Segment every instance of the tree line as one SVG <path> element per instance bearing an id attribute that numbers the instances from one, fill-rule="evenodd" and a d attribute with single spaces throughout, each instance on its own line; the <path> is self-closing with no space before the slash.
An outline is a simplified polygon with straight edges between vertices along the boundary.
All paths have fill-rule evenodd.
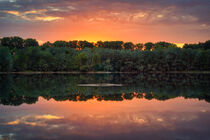
<path id="1" fill-rule="evenodd" d="M 124 72 L 157 72 L 180 71 L 210 71 L 210 40 L 203 43 L 193 44 L 185 44 L 183 48 L 178 48 L 175 44 L 166 42 L 160 42 L 154 43 L 150 42 L 143 44 L 133 44 L 132 42 L 114 41 L 98 41 L 97 43 L 93 43 L 86 41 L 56 41 L 53 43 L 47 42 L 41 45 L 40 46 L 36 39 L 29 38 L 27 39 L 23 39 L 19 37 L 4 37 L 0 39 L 0 70 L 5 72 L 10 71 L 101 71 Z"/>

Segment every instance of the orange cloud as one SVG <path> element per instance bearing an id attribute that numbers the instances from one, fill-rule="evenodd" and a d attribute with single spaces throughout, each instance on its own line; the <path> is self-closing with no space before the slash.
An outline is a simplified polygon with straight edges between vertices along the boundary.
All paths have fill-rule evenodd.
<path id="1" fill-rule="evenodd" d="M 34 20 L 47 21 L 52 21 L 61 19 L 65 19 L 61 17 L 60 17 L 46 16 L 48 17 L 35 17 Z"/>

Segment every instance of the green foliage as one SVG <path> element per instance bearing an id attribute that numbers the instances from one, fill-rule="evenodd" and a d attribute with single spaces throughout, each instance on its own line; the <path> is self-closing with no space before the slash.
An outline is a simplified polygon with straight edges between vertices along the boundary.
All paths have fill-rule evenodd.
<path id="1" fill-rule="evenodd" d="M 123 44 L 125 50 L 126 49 L 130 50 L 134 49 L 135 45 L 131 42 L 127 42 Z"/>
<path id="2" fill-rule="evenodd" d="M 97 47 L 102 48 L 104 47 L 104 43 L 102 41 L 98 41 L 96 44 Z"/>
<path id="3" fill-rule="evenodd" d="M 9 49 L 5 47 L 0 47 L 0 71 L 3 72 L 11 71 L 13 67 L 13 61 L 12 56 Z"/>
<path id="4" fill-rule="evenodd" d="M 14 56 L 15 66 L 15 70 L 18 71 L 32 70 L 33 71 L 71 71 L 75 69 L 75 50 L 66 48 L 58 48 L 56 47 L 48 48 L 44 50 L 42 48 L 34 47 L 29 47 L 29 48 L 18 50 Z"/>
<path id="5" fill-rule="evenodd" d="M 139 50 L 142 50 L 144 46 L 144 44 L 143 43 L 139 43 L 135 45 L 135 48 Z"/>
<path id="6" fill-rule="evenodd" d="M 55 47 L 53 45 L 53 44 L 48 41 L 49 42 L 46 42 L 40 46 L 43 48 Z"/>
<path id="7" fill-rule="evenodd" d="M 144 44 L 145 48 L 145 50 L 151 50 L 154 46 L 155 45 L 151 42 L 146 43 Z"/>
<path id="8" fill-rule="evenodd" d="M 1 44 L 3 45 L 1 55 L 1 71 L 71 71 L 101 71 L 124 72 L 132 72 L 155 73 L 155 72 L 164 73 L 171 71 L 210 71 L 210 49 L 209 51 L 210 40 L 203 43 L 195 44 L 185 44 L 184 48 L 179 48 L 174 44 L 166 42 L 158 42 L 154 44 L 150 42 L 143 44 L 133 44 L 132 42 L 114 41 L 104 41 L 106 42 L 99 41 L 95 44 L 87 41 L 55 41 L 53 44 L 49 42 L 44 43 L 42 46 L 38 47 L 38 42 L 34 39 L 26 39 L 25 41 L 19 37 L 5 37 L 1 39 Z M 5 47 L 11 49 L 6 51 Z M 14 67 L 11 66 L 14 60 Z"/>
<path id="9" fill-rule="evenodd" d="M 26 49 L 20 49 L 22 50 L 17 50 L 14 56 L 14 71 L 23 71 L 27 70 L 27 63 L 28 57 Z"/>
<path id="10" fill-rule="evenodd" d="M 69 41 L 69 47 L 72 48 L 76 48 L 74 49 L 78 48 L 78 41 L 76 40 L 72 41 Z"/>
<path id="11" fill-rule="evenodd" d="M 23 49 L 17 50 L 14 54 L 14 67 L 13 71 L 27 71 L 25 70 L 34 71 L 96 71 L 135 72 L 146 72 L 144 73 L 153 72 L 181 71 L 210 71 L 210 51 L 187 49 L 176 48 L 160 49 L 156 49 L 152 51 L 148 51 L 134 50 L 133 51 L 127 50 L 118 50 L 98 48 L 92 49 L 88 49 L 88 48 L 78 51 L 69 48 L 51 47 L 44 49 L 41 47 L 31 47 Z"/>
<path id="12" fill-rule="evenodd" d="M 89 64 L 88 60 L 89 62 L 89 57 L 87 53 L 83 52 L 81 53 L 77 56 L 76 57 L 75 61 L 76 60 L 77 67 L 78 67 L 80 71 L 88 71 L 89 69 Z"/>
<path id="13" fill-rule="evenodd" d="M 24 40 L 21 38 L 16 36 L 14 37 L 3 37 L 1 40 L 1 45 L 4 46 L 9 47 L 10 50 L 12 50 L 16 48 L 19 49 L 24 48 Z"/>
<path id="14" fill-rule="evenodd" d="M 24 41 L 24 45 L 25 49 L 27 47 L 38 47 L 39 45 L 37 40 L 36 42 L 36 39 L 29 38 L 25 40 Z"/>
<path id="15" fill-rule="evenodd" d="M 68 47 L 68 42 L 64 41 L 55 41 L 53 44 L 54 47 Z"/>
<path id="16" fill-rule="evenodd" d="M 99 47 L 98 45 L 98 47 L 102 48 L 106 48 L 110 49 L 119 50 L 123 48 L 123 46 L 124 42 L 122 41 L 106 41 L 104 42 L 98 42 Z"/>
<path id="17" fill-rule="evenodd" d="M 87 41 L 80 41 L 78 42 L 78 46 L 80 49 L 89 48 L 93 48 L 94 47 L 93 43 L 91 43 Z"/>
<path id="18" fill-rule="evenodd" d="M 162 49 L 173 48 L 177 48 L 176 44 L 165 42 L 159 42 L 155 43 L 155 44 L 153 49 Z"/>
<path id="19" fill-rule="evenodd" d="M 210 40 L 207 41 L 203 43 L 193 44 L 185 44 L 183 47 L 183 48 L 188 49 L 195 49 L 208 50 L 210 49 Z"/>
<path id="20" fill-rule="evenodd" d="M 101 61 L 100 58 L 99 54 L 95 53 L 92 58 L 91 66 L 91 70 L 95 70 L 96 68 L 96 71 L 99 67 Z"/>

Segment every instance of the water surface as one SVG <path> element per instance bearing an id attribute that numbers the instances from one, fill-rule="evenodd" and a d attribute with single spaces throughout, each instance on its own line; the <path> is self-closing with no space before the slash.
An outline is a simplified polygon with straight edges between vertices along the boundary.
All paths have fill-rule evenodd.
<path id="1" fill-rule="evenodd" d="M 1 75 L 0 91 L 0 140 L 9 139 L 21 140 L 28 139 L 36 140 L 53 139 L 60 139 L 65 140 L 74 139 L 120 139 L 124 140 L 137 139 L 149 139 L 162 140 L 166 139 L 183 140 L 195 140 L 200 139 L 205 140 L 209 140 L 210 127 L 210 104 L 209 75 L 185 75 L 181 74 L 165 75 L 160 76 L 154 75 L 99 74 L 91 74 L 87 75 Z M 82 84 L 102 84 L 100 83 L 119 84 L 124 86 L 78 86 Z"/>

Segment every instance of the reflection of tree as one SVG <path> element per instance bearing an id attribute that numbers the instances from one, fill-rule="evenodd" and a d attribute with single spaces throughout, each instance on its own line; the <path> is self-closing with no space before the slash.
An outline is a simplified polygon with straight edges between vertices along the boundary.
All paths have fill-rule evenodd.
<path id="1" fill-rule="evenodd" d="M 181 74 L 159 75 L 145 75 L 141 74 L 137 75 L 127 74 L 114 74 L 106 75 L 108 74 L 89 75 L 84 75 L 17 75 L 6 75 L 1 75 L 0 78 L 1 81 L 0 86 L 0 104 L 9 105 L 19 105 L 23 103 L 31 104 L 37 102 L 40 96 L 48 100 L 52 98 L 58 101 L 63 101 L 67 100 L 72 101 L 85 101 L 93 99 L 100 101 L 104 100 L 107 101 L 116 101 L 131 100 L 135 98 L 144 98 L 149 100 L 153 99 L 162 100 L 166 100 L 177 97 L 181 96 L 185 98 L 196 98 L 200 100 L 204 100 L 210 103 L 210 87 L 208 86 L 210 83 L 209 79 L 209 75 L 199 75 L 195 74 L 191 75 Z M 76 86 L 82 83 L 120 83 L 124 85 L 123 87 L 82 87 Z"/>
<path id="2" fill-rule="evenodd" d="M 38 100 L 38 98 L 36 97 L 31 97 L 17 96 L 9 96 L 9 97 L 1 99 L 0 102 L 1 104 L 6 105 L 12 105 L 17 106 L 22 104 L 23 103 L 32 104 L 37 102 Z"/>

